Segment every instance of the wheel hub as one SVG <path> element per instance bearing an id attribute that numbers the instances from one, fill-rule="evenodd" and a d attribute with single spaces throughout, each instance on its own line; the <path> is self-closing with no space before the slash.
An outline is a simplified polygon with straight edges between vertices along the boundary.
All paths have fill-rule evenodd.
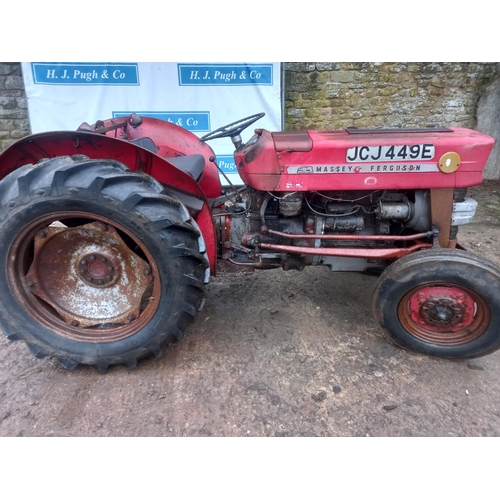
<path id="1" fill-rule="evenodd" d="M 432 308 L 429 312 L 429 321 L 435 321 L 441 323 L 448 324 L 454 317 L 454 312 L 452 308 L 445 305 L 437 305 Z"/>
<path id="2" fill-rule="evenodd" d="M 415 337 L 425 342 L 443 346 L 459 345 L 470 342 L 480 336 L 488 325 L 490 320 L 489 310 L 483 298 L 473 291 L 459 285 L 451 284 L 430 283 L 412 290 L 403 297 L 398 306 L 398 317 L 406 331 Z"/>
<path id="3" fill-rule="evenodd" d="M 83 257 L 79 262 L 78 269 L 80 276 L 88 283 L 92 285 L 107 285 L 112 282 L 115 277 L 115 267 L 112 261 L 102 254 L 91 253 Z"/>
<path id="4" fill-rule="evenodd" d="M 474 316 L 474 301 L 471 296 L 464 292 L 461 288 L 450 286 L 430 286 L 421 289 L 411 297 L 410 304 L 411 318 L 417 323 L 422 326 L 443 331 L 455 331 L 467 327 L 472 323 Z"/>
<path id="5" fill-rule="evenodd" d="M 427 323 L 439 326 L 453 326 L 462 322 L 463 322 L 465 311 L 461 303 L 447 298 L 433 298 L 425 301 L 420 310 L 420 313 L 422 317 Z"/>
<path id="6" fill-rule="evenodd" d="M 65 322 L 73 326 L 85 327 L 126 324 L 139 317 L 144 295 L 152 280 L 151 269 L 147 263 L 129 248 L 114 228 L 99 222 L 93 222 L 77 227 L 69 227 L 56 223 L 39 232 L 34 239 L 34 257 L 26 277 L 26 283 L 32 293 L 43 300 L 59 313 Z"/>

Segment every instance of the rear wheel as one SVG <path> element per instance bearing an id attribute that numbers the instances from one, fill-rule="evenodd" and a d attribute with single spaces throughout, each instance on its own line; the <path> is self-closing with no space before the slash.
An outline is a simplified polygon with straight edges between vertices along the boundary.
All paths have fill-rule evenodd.
<path id="1" fill-rule="evenodd" d="M 431 249 L 406 256 L 388 267 L 380 277 L 374 294 L 373 311 L 375 317 L 393 342 L 402 347 L 437 357 L 463 359 L 483 356 L 500 348 L 500 296 L 497 291 L 500 281 L 500 268 L 482 257 L 459 250 L 449 249 Z"/>
<path id="2" fill-rule="evenodd" d="M 164 194 L 162 186 L 148 175 L 130 172 L 123 164 L 110 160 L 91 160 L 86 157 L 59 157 L 19 168 L 0 182 L 0 326 L 10 340 L 25 340 L 36 357 L 55 355 L 65 368 L 74 368 L 78 363 L 91 365 L 104 372 L 110 365 L 119 363 L 133 368 L 139 359 L 151 353 L 159 357 L 165 344 L 181 336 L 204 301 L 204 283 L 208 277 L 208 266 L 200 233 L 185 207 L 176 199 Z"/>

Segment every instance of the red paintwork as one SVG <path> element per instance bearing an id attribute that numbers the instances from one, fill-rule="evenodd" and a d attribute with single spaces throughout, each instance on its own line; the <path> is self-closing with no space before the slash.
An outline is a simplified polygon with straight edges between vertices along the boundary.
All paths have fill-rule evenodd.
<path id="1" fill-rule="evenodd" d="M 294 234 L 268 229 L 265 231 L 269 234 L 279 236 L 284 238 L 293 239 L 315 240 L 346 241 L 412 241 L 432 236 L 433 232 L 427 233 L 418 233 L 410 235 L 400 236 L 402 235 L 368 235 L 358 234 L 354 235 L 350 234 L 349 235 L 343 234 Z"/>
<path id="2" fill-rule="evenodd" d="M 410 311 L 413 321 L 433 331 L 440 332 L 456 332 L 468 327 L 474 322 L 474 300 L 464 289 L 451 286 L 442 286 L 436 285 L 419 289 L 410 299 Z M 463 319 L 460 323 L 455 325 L 441 326 L 433 324 L 428 324 L 422 314 L 422 307 L 430 302 L 442 300 L 445 299 L 463 309 Z"/>
<path id="3" fill-rule="evenodd" d="M 258 190 L 271 191 L 350 190 L 397 189 L 454 188 L 476 185 L 482 183 L 482 172 L 494 142 L 493 138 L 472 130 L 461 128 L 451 128 L 452 132 L 430 132 L 401 133 L 397 131 L 381 134 L 374 133 L 360 134 L 350 134 L 346 131 L 307 131 L 312 143 L 309 152 L 303 132 L 298 134 L 295 140 L 290 132 L 291 139 L 288 140 L 289 148 L 284 147 L 285 142 L 279 135 L 275 142 L 272 133 L 264 130 L 255 142 L 256 136 L 250 140 L 247 146 L 235 153 L 235 159 L 238 171 L 243 181 Z M 354 173 L 289 174 L 286 169 L 291 166 L 327 166 L 366 167 L 368 163 L 351 163 L 346 160 L 347 150 L 356 146 L 364 146 L 405 145 L 434 144 L 435 152 L 433 159 L 427 160 L 371 162 L 375 167 L 375 171 Z M 455 173 L 431 172 L 376 172 L 377 168 L 392 164 L 408 165 L 417 163 L 421 165 L 437 164 L 440 157 L 446 152 L 457 152 L 461 158 L 461 164 Z"/>
<path id="4" fill-rule="evenodd" d="M 382 248 L 378 249 L 366 248 L 334 247 L 319 247 L 321 248 L 261 243 L 260 247 L 271 250 L 292 253 L 315 255 L 351 257 L 374 259 L 382 259 L 399 258 L 419 250 L 432 248 L 432 244 L 422 243 L 418 243 L 410 247 L 404 248 Z"/>
<path id="5" fill-rule="evenodd" d="M 202 177 L 199 182 L 200 186 L 207 199 L 219 197 L 222 189 L 217 168 L 208 158 L 216 155 L 208 144 L 200 142 L 199 138 L 188 130 L 166 121 L 148 117 L 141 117 L 142 123 L 136 127 L 131 126 L 129 117 L 120 117 L 103 121 L 104 127 L 122 122 L 126 128 L 107 132 L 106 136 L 127 140 L 131 140 L 146 137 L 152 139 L 157 148 L 157 155 L 164 158 L 194 154 L 200 154 L 205 157 L 205 166 Z"/>
<path id="6" fill-rule="evenodd" d="M 244 182 L 258 190 L 270 191 L 353 190 L 451 188 L 472 186 L 481 183 L 483 169 L 494 142 L 493 138 L 468 129 L 455 128 L 450 132 L 429 131 L 405 133 L 394 131 L 383 133 L 350 134 L 346 131 L 309 131 L 272 133 L 262 129 L 240 150 L 234 153 L 239 174 Z M 0 154 L 0 179 L 22 165 L 55 156 L 82 154 L 95 159 L 113 159 L 124 163 L 131 169 L 145 172 L 162 183 L 191 193 L 205 202 L 196 219 L 205 240 L 212 275 L 216 273 L 217 247 L 215 224 L 206 199 L 219 197 L 222 189 L 217 168 L 210 160 L 214 154 L 212 149 L 191 132 L 165 121 L 144 117 L 139 125 L 133 126 L 137 118 L 132 116 L 100 121 L 98 129 L 105 128 L 106 134 L 95 133 L 95 127 L 84 124 L 80 130 L 35 134 L 19 141 Z M 347 159 L 348 150 L 357 146 L 374 147 L 388 145 L 417 145 L 430 144 L 435 148 L 432 159 L 426 160 L 350 163 Z M 430 248 L 429 244 L 419 243 L 408 248 L 377 249 L 337 248 L 318 248 L 268 244 L 262 243 L 260 247 L 284 252 L 374 258 L 397 258 L 419 249 Z M 462 157 L 459 169 L 452 173 L 434 172 L 383 172 L 383 165 L 407 165 L 418 163 L 423 166 L 436 165 L 443 153 L 456 152 Z M 200 183 L 168 162 L 168 158 L 187 154 L 202 154 L 205 159 L 205 168 Z M 314 168 L 325 165 L 340 167 L 340 173 L 288 173 L 288 167 L 308 166 Z M 144 137 L 152 139 L 157 150 L 153 153 L 128 141 Z M 350 169 L 354 173 L 343 173 L 342 167 Z M 355 170 L 357 166 L 364 167 L 364 172 Z M 366 172 L 367 164 L 371 170 Z"/>
<path id="7" fill-rule="evenodd" d="M 154 154 L 119 137 L 122 133 L 121 128 L 104 135 L 83 131 L 74 131 L 50 132 L 31 135 L 13 144 L 0 155 L 0 179 L 17 168 L 29 163 L 36 163 L 39 159 L 67 155 L 82 154 L 95 159 L 112 159 L 122 162 L 134 171 L 139 170 L 147 173 L 163 184 L 172 186 L 191 193 L 205 201 L 204 205 L 196 219 L 205 240 L 212 275 L 216 270 L 216 244 L 215 227 L 210 210 L 206 202 L 208 197 L 218 197 L 222 190 L 216 166 L 208 160 L 214 153 L 208 145 L 201 143 L 195 135 L 175 125 L 159 120 L 143 118 L 143 124 L 134 129 L 128 124 L 126 129 L 128 138 L 143 137 L 150 137 L 159 148 L 158 153 Z M 159 155 L 175 156 L 196 153 L 201 154 L 207 159 L 204 172 L 199 184 L 189 175 L 175 167 Z M 105 126 L 112 121 L 106 121 Z"/>

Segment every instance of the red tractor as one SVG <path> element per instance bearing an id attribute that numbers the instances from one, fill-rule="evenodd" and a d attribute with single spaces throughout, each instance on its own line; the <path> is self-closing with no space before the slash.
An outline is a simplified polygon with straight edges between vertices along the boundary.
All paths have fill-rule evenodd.
<path id="1" fill-rule="evenodd" d="M 241 138 L 242 131 L 264 115 L 260 113 L 222 127 L 200 138 L 173 124 L 136 115 L 81 125 L 78 130 L 35 134 L 18 141 L 0 155 L 0 328 L 10 340 L 24 340 L 35 357 L 55 356 L 67 370 L 86 363 L 103 372 L 114 363 L 133 368 L 139 359 L 152 354 L 159 357 L 165 345 L 181 337 L 205 301 L 204 289 L 211 276 L 249 273 L 257 269 L 300 269 L 312 265 L 326 265 L 332 270 L 381 273 L 374 295 L 373 313 L 392 341 L 407 349 L 443 358 L 474 358 L 500 349 L 500 268 L 481 257 L 464 251 L 457 243 L 458 226 L 472 221 L 477 203 L 466 197 L 467 187 L 481 183 L 484 166 L 495 141 L 490 137 L 464 128 L 372 129 L 272 132 L 259 128 L 245 145 Z M 245 187 L 221 186 L 215 154 L 206 141 L 227 136 L 233 141 L 235 164 Z"/>

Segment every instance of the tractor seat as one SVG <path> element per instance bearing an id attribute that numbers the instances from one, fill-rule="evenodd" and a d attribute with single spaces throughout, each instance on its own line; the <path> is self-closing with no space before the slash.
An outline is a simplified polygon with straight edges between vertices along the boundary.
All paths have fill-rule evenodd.
<path id="1" fill-rule="evenodd" d="M 156 154 L 157 150 L 156 146 L 151 138 L 147 137 L 138 137 L 140 138 L 131 139 L 129 142 L 137 145 L 151 152 Z"/>
<path id="2" fill-rule="evenodd" d="M 194 179 L 198 182 L 201 178 L 205 164 L 205 159 L 203 155 L 199 154 L 191 154 L 191 155 L 172 157 L 165 158 L 171 164 L 183 171 L 187 173 Z"/>

